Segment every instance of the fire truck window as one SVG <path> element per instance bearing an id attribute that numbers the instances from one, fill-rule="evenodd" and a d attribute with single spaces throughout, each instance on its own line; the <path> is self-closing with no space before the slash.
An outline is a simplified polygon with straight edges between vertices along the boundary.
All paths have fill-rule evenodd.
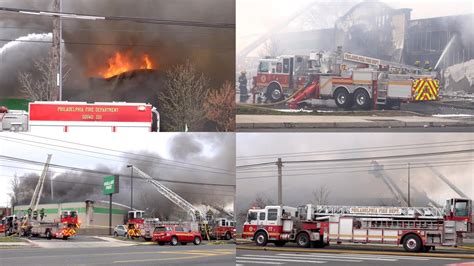
<path id="1" fill-rule="evenodd" d="M 278 73 L 282 73 L 282 63 L 278 62 L 280 63 L 277 63 L 276 68 L 276 72 Z"/>
<path id="2" fill-rule="evenodd" d="M 283 62 L 283 73 L 289 73 L 289 59 L 284 59 Z"/>
<path id="3" fill-rule="evenodd" d="M 268 209 L 268 220 L 271 221 L 276 221 L 277 219 L 278 210 L 276 209 Z"/>
<path id="4" fill-rule="evenodd" d="M 467 202 L 463 201 L 457 201 L 455 204 L 455 216 L 466 216 L 468 215 Z"/>
<path id="5" fill-rule="evenodd" d="M 249 222 L 257 220 L 257 213 L 255 212 L 249 212 L 248 214 L 247 221 Z"/>
<path id="6" fill-rule="evenodd" d="M 258 70 L 258 72 L 267 73 L 269 72 L 269 62 L 260 62 Z"/>
<path id="7" fill-rule="evenodd" d="M 265 220 L 265 214 L 266 213 L 262 212 L 260 213 L 259 214 L 259 220 L 261 221 Z"/>

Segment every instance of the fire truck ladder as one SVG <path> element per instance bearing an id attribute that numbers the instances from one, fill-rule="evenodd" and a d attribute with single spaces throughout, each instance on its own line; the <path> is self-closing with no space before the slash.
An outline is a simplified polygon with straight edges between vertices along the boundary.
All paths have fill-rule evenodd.
<path id="1" fill-rule="evenodd" d="M 196 208 L 190 203 L 155 179 L 136 167 L 132 166 L 137 173 L 142 176 L 144 180 L 153 185 L 156 190 L 172 202 L 188 213 L 192 217 L 193 221 L 200 220 L 204 220 L 206 219 L 204 214 Z"/>
<path id="2" fill-rule="evenodd" d="M 432 166 L 428 164 L 426 164 L 433 172 L 434 173 L 445 183 L 454 191 L 460 196 L 464 198 L 469 198 L 468 196 L 457 187 L 442 174 L 436 169 Z"/>
<path id="3" fill-rule="evenodd" d="M 46 178 L 52 155 L 48 153 L 46 164 L 45 162 L 44 168 L 40 177 L 37 184 L 32 197 L 29 207 L 32 211 L 36 211 L 40 200 L 43 188 L 44 182 Z"/>
<path id="4" fill-rule="evenodd" d="M 313 217 L 330 216 L 338 215 L 343 216 L 372 217 L 370 218 L 386 218 L 409 219 L 417 218 L 424 219 L 443 219 L 444 210 L 442 208 L 428 207 L 396 207 L 374 206 L 335 206 L 318 205 L 314 206 Z"/>

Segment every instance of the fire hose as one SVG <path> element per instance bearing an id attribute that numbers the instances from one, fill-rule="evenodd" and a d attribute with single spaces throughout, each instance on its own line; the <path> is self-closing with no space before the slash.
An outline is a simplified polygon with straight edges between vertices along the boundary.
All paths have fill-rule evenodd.
<path id="1" fill-rule="evenodd" d="M 306 86 L 299 89 L 292 94 L 288 97 L 284 99 L 277 102 L 269 103 L 237 103 L 238 106 L 273 106 L 288 102 L 289 101 L 293 99 L 294 99 L 294 97 L 306 89 L 309 86 Z M 254 91 L 256 87 L 254 86 L 252 89 L 252 91 Z"/>

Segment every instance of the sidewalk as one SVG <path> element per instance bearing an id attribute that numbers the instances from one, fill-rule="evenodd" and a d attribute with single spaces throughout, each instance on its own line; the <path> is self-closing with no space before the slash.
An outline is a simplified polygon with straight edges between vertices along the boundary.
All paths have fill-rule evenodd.
<path id="1" fill-rule="evenodd" d="M 368 116 L 321 116 L 299 115 L 237 115 L 236 121 L 237 125 L 237 129 L 268 128 L 390 128 L 413 127 L 443 127 L 466 126 L 474 126 L 474 121 L 467 119 L 453 119 L 436 117 L 422 116 L 396 116 L 390 117 Z"/>

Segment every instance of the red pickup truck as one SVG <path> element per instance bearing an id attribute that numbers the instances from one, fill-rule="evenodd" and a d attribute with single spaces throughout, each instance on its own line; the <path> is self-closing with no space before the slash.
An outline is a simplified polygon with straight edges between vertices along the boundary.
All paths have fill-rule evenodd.
<path id="1" fill-rule="evenodd" d="M 193 243 L 198 246 L 202 242 L 202 238 L 200 232 L 194 232 L 189 229 L 179 226 L 157 226 L 154 230 L 152 239 L 160 245 L 164 245 L 166 243 L 170 243 L 170 245 L 175 246 L 179 243 L 185 245 L 188 243 Z"/>

